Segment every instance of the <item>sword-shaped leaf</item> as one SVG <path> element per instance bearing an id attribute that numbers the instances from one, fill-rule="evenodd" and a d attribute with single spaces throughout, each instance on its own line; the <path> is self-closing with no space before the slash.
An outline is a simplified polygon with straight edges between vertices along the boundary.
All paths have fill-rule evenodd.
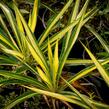
<path id="1" fill-rule="evenodd" d="M 37 63 L 41 66 L 43 70 L 47 73 L 47 70 L 42 61 L 42 60 L 36 52 L 29 42 L 27 40 L 28 47 L 33 57 Z"/>
<path id="2" fill-rule="evenodd" d="M 43 34 L 42 35 L 39 40 L 39 45 L 43 44 L 41 43 L 44 42 L 44 41 L 51 30 L 52 28 L 56 23 L 63 15 L 66 11 L 73 1 L 74 0 L 69 0 L 63 8 L 59 13 L 59 15 L 58 13 L 47 27 Z"/>
<path id="3" fill-rule="evenodd" d="M 58 41 L 57 39 L 56 44 L 54 52 L 53 67 L 53 76 L 54 84 L 57 84 L 55 83 L 57 76 L 59 64 L 58 53 Z"/>
<path id="4" fill-rule="evenodd" d="M 44 90 L 39 89 L 35 87 L 27 86 L 24 85 L 22 86 L 33 91 L 37 93 L 41 94 L 55 98 L 60 100 L 65 101 L 76 104 L 80 106 L 82 106 L 82 107 L 87 109 L 89 107 L 87 106 L 81 102 L 75 99 L 70 99 L 72 98 L 68 97 L 64 94 L 65 95 L 58 93 L 56 93 Z M 71 96 L 71 95 L 70 94 L 70 96 Z"/>
<path id="5" fill-rule="evenodd" d="M 24 29 L 25 30 L 28 41 L 28 45 L 30 42 L 31 46 L 28 46 L 32 48 L 30 49 L 34 49 L 34 50 L 38 55 L 42 61 L 45 67 L 48 69 L 48 67 L 46 59 L 43 54 L 39 47 L 37 40 L 36 40 L 34 35 L 31 31 L 26 22 L 19 10 L 15 4 L 13 4 L 14 8 L 14 9 L 19 15 L 23 25 Z M 31 51 L 31 53 L 32 53 L 32 52 Z"/>
<path id="6" fill-rule="evenodd" d="M 5 30 L 11 41 L 16 47 L 17 49 L 17 45 L 13 38 L 6 25 L 1 15 L 0 16 L 0 21 L 3 28 Z"/>
<path id="7" fill-rule="evenodd" d="M 36 67 L 39 75 L 41 79 L 49 85 L 52 86 L 50 81 L 45 73 L 37 66 L 38 67 Z"/>
<path id="8" fill-rule="evenodd" d="M 11 50 L 6 48 L 2 48 L 2 49 L 5 53 L 13 55 L 15 57 L 20 57 L 22 60 L 24 57 L 25 56 L 21 53 L 17 51 Z"/>
<path id="9" fill-rule="evenodd" d="M 10 109 L 16 105 L 23 102 L 24 101 L 32 97 L 37 95 L 37 93 L 29 91 L 27 92 L 26 92 L 17 97 L 9 103 L 5 105 L 7 106 L 4 107 L 4 109 Z"/>
<path id="10" fill-rule="evenodd" d="M 53 56 L 51 46 L 49 40 L 48 41 L 48 56 L 50 68 L 51 72 L 53 68 Z"/>
<path id="11" fill-rule="evenodd" d="M 99 72 L 103 78 L 104 80 L 107 84 L 109 87 L 109 74 L 108 73 L 98 61 L 88 48 L 82 43 L 83 46 L 87 52 L 94 63 Z"/>
<path id="12" fill-rule="evenodd" d="M 15 18 L 12 12 L 5 4 L 1 3 L 0 2 L 0 7 L 5 15 L 9 23 L 11 28 L 12 28 L 13 32 L 15 35 L 15 37 L 20 48 L 21 45 L 18 32 L 16 26 L 17 25 L 16 22 Z"/>
<path id="13" fill-rule="evenodd" d="M 39 4 L 38 6 L 39 2 L 38 4 L 39 0 L 35 0 L 34 3 L 33 10 L 32 11 L 32 15 L 30 11 L 29 23 L 28 24 L 32 32 L 34 33 L 37 21 L 38 11 Z"/>
<path id="14" fill-rule="evenodd" d="M 24 85 L 26 83 L 32 85 L 42 88 L 45 88 L 43 83 L 42 83 L 31 77 L 26 76 L 18 74 L 16 74 L 11 71 L 0 70 L 0 75 L 5 77 L 6 78 L 10 79 L 8 78 L 13 79 L 15 79 L 21 81 L 22 81 L 22 84 L 24 81 Z M 14 83 L 14 82 L 13 81 L 13 83 Z"/>
<path id="15" fill-rule="evenodd" d="M 94 29 L 95 28 L 90 27 L 92 26 L 86 25 L 84 26 L 97 38 L 105 50 L 109 53 L 109 46 L 106 42 Z"/>
<path id="16" fill-rule="evenodd" d="M 66 61 L 69 54 L 71 50 L 77 39 L 81 29 L 83 25 L 83 21 L 85 14 L 89 1 L 90 0 L 87 0 L 84 5 L 84 10 L 81 17 L 80 18 L 78 25 L 74 28 L 73 32 L 70 38 L 68 46 L 65 52 L 61 53 L 63 55 L 60 57 L 60 61 L 59 65 L 61 66 L 59 66 L 58 75 L 58 79 L 59 79 L 62 72 L 62 70 L 65 64 L 65 60 Z M 83 9 L 83 8 L 82 7 L 82 9 Z"/>

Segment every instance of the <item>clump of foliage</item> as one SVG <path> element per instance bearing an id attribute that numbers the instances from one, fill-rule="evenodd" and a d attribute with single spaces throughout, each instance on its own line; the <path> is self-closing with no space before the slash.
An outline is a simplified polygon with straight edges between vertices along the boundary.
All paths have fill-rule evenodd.
<path id="1" fill-rule="evenodd" d="M 12 84 L 13 85 L 17 85 L 22 88 L 23 92 L 17 97 L 5 105 L 5 109 L 9 109 L 22 102 L 26 103 L 26 100 L 32 98 L 37 95 L 42 95 L 45 101 L 49 108 L 53 108 L 55 109 L 60 107 L 64 105 L 68 107 L 68 108 L 72 108 L 76 105 L 83 108 L 93 108 L 91 109 L 103 108 L 108 109 L 109 107 L 107 104 L 102 103 L 100 99 L 98 100 L 95 99 L 90 92 L 86 94 L 86 89 L 81 85 L 79 79 L 83 80 L 82 79 L 87 76 L 91 75 L 90 73 L 94 74 L 94 70 L 96 69 L 98 70 L 97 74 L 99 74 L 108 86 L 109 84 L 109 78 L 108 73 L 104 65 L 107 65 L 109 62 L 108 58 L 98 60 L 84 44 L 80 41 L 79 36 L 81 32 L 82 27 L 85 26 L 90 32 L 94 34 L 107 53 L 109 52 L 109 49 L 104 39 L 99 35 L 96 32 L 88 23 L 100 9 L 96 6 L 90 8 L 92 9 L 88 9 L 89 0 L 86 0 L 81 6 L 81 0 L 75 0 L 77 1 L 69 0 L 67 1 L 59 12 L 55 12 L 50 9 L 53 13 L 50 17 L 48 21 L 46 21 L 46 25 L 45 29 L 40 36 L 35 36 L 35 28 L 39 26 L 37 21 L 38 17 L 39 4 L 39 0 L 34 1 L 33 11 L 29 12 L 29 16 L 25 18 L 23 12 L 18 8 L 18 4 L 14 1 L 10 4 L 10 8 L 2 2 L 0 2 L 0 7 L 1 11 L 0 20 L 1 25 L 0 30 L 0 65 L 5 68 L 0 69 L 0 75 L 2 79 L 0 79 L 0 86 L 4 86 Z M 69 56 L 73 47 L 78 40 L 86 51 L 90 58 L 91 59 L 73 59 L 69 58 Z M 75 74 L 70 73 L 66 70 L 64 70 L 66 66 L 78 66 L 82 64 L 86 65 L 84 69 L 79 71 Z M 65 16 L 64 15 L 68 16 L 66 23 L 64 25 L 64 21 Z M 10 68 L 5 69 L 6 65 Z M 31 100 L 29 104 L 31 108 Z"/>

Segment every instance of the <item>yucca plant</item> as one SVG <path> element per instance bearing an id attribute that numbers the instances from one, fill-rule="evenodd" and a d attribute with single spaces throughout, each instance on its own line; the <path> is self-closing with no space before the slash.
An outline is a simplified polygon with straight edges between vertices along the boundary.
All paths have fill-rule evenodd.
<path id="1" fill-rule="evenodd" d="M 19 96 L 11 102 L 4 107 L 4 109 L 9 109 L 22 102 L 29 98 L 30 98 L 38 94 L 43 95 L 45 99 L 45 101 L 55 109 L 57 108 L 57 101 L 64 103 L 70 108 L 74 106 L 70 104 L 75 104 L 83 108 L 88 108 L 94 109 L 103 108 L 108 109 L 109 106 L 100 102 L 94 100 L 84 94 L 81 93 L 71 84 L 87 75 L 91 72 L 97 68 L 99 72 L 108 86 L 109 84 L 109 77 L 106 71 L 102 66 L 109 62 L 109 58 L 99 62 L 85 45 L 81 42 L 83 46 L 89 55 L 92 60 L 72 59 L 68 59 L 71 50 L 77 40 L 81 29 L 85 24 L 90 19 L 95 15 L 98 10 L 96 6 L 88 11 L 87 8 L 90 0 L 86 0 L 86 1 L 80 10 L 80 0 L 72 1 L 74 0 L 69 0 L 58 14 L 54 14 L 50 19 L 44 32 L 42 32 L 41 36 L 34 36 L 35 28 L 37 26 L 37 21 L 39 1 L 35 0 L 33 10 L 29 15 L 29 19 L 30 20 L 26 21 L 16 5 L 15 0 L 12 4 L 12 10 L 4 4 L 5 3 L 0 2 L 0 8 L 2 11 L 2 15 L 0 15 L 0 21 L 1 25 L 0 30 L 0 47 L 1 51 L 0 56 L 0 65 L 5 66 L 10 66 L 10 70 L 4 69 L 0 70 L 0 74 L 2 78 L 0 81 L 0 86 L 12 84 L 17 84 L 22 87 L 27 89 L 23 94 Z M 71 75 L 67 80 L 63 76 L 63 69 L 67 64 L 72 66 L 76 64 L 77 65 L 85 64 L 91 65 L 74 75 Z M 66 26 L 62 29 L 56 33 L 52 34 L 53 29 L 56 25 L 56 24 L 63 16 L 71 5 L 73 3 L 74 5 L 72 12 Z M 34 76 L 28 76 L 27 72 L 31 73 Z M 59 44 L 62 44 L 61 50 L 59 45 Z M 61 85 L 60 81 L 64 82 Z M 8 28 L 6 22 L 8 22 Z M 69 89 L 65 88 L 69 87 Z M 60 49 L 60 54 L 59 52 Z"/>

